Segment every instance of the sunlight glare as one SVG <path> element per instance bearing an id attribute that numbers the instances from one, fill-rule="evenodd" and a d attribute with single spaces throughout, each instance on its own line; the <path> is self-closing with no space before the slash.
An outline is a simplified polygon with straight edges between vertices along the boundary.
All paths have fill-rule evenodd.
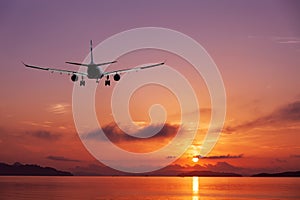
<path id="1" fill-rule="evenodd" d="M 198 163 L 199 159 L 198 157 L 194 157 L 193 156 L 192 161 L 196 163 L 197 161 Z"/>
<path id="2" fill-rule="evenodd" d="M 192 186 L 194 197 L 193 195 L 193 200 L 196 199 L 198 199 L 199 187 L 199 177 L 195 176 L 193 177 L 192 178 Z"/>

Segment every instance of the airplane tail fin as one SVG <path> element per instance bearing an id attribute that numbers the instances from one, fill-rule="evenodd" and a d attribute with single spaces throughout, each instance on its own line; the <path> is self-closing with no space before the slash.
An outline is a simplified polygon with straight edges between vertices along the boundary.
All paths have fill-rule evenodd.
<path id="1" fill-rule="evenodd" d="M 74 62 L 66 62 L 66 63 L 74 65 L 83 66 L 89 67 L 92 63 L 92 66 L 98 66 L 96 67 L 101 66 L 115 63 L 118 61 L 107 62 L 103 63 L 95 64 L 93 60 L 93 51 L 92 40 L 90 40 L 90 55 L 91 61 L 90 59 L 90 64 L 86 64 Z"/>
<path id="2" fill-rule="evenodd" d="M 87 66 L 87 67 L 91 64 L 94 64 L 93 57 L 93 53 L 92 40 L 90 40 L 90 58 L 91 56 L 90 64 L 87 64 L 72 62 L 66 62 L 66 63 L 74 65 L 83 66 Z"/>
<path id="3" fill-rule="evenodd" d="M 91 64 L 95 63 L 94 62 L 93 59 L 93 53 L 92 40 L 90 40 L 90 52 L 91 60 Z"/>

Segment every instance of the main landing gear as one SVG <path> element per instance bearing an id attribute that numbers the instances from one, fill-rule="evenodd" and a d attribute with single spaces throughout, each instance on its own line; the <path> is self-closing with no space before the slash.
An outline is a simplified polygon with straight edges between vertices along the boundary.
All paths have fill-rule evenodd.
<path id="1" fill-rule="evenodd" d="M 80 86 L 85 86 L 85 82 L 83 77 L 82 75 L 82 80 L 80 80 Z"/>
<path id="2" fill-rule="evenodd" d="M 108 76 L 107 74 L 105 82 L 105 86 L 110 86 L 109 74 Z"/>
<path id="3" fill-rule="evenodd" d="M 107 74 L 105 82 L 105 86 L 110 86 L 109 74 L 108 76 Z M 85 86 L 86 83 L 83 76 L 82 75 L 82 79 L 80 81 L 80 86 Z M 99 83 L 99 79 L 98 80 L 97 78 L 96 83 Z"/>

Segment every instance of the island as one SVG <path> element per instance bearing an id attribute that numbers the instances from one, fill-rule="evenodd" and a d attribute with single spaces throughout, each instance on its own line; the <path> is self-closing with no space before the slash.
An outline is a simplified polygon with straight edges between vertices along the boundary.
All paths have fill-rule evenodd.
<path id="1" fill-rule="evenodd" d="M 252 177 L 300 177 L 300 171 L 296 171 L 292 172 L 288 172 L 274 173 L 261 173 L 252 175 Z"/>
<path id="2" fill-rule="evenodd" d="M 15 163 L 11 165 L 4 163 L 0 163 L 0 175 L 3 176 L 73 176 L 73 174 L 69 172 L 61 171 L 58 170 L 54 168 L 48 167 L 42 167 L 38 165 L 28 164 L 26 164 L 24 165 L 18 162 Z"/>
<path id="3" fill-rule="evenodd" d="M 217 172 L 207 171 L 191 171 L 193 172 L 188 172 L 179 174 L 178 176 L 184 176 L 184 177 L 188 176 L 192 176 L 207 177 L 242 177 L 242 175 L 234 173 Z"/>

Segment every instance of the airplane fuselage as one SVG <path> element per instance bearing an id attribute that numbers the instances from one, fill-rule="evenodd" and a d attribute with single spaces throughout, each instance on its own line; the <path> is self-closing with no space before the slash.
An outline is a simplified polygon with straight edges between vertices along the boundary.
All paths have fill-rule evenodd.
<path id="1" fill-rule="evenodd" d="M 88 67 L 87 72 L 88 75 L 86 76 L 90 79 L 101 79 L 103 77 L 103 73 L 101 69 L 99 68 L 94 64 L 90 64 Z"/>

